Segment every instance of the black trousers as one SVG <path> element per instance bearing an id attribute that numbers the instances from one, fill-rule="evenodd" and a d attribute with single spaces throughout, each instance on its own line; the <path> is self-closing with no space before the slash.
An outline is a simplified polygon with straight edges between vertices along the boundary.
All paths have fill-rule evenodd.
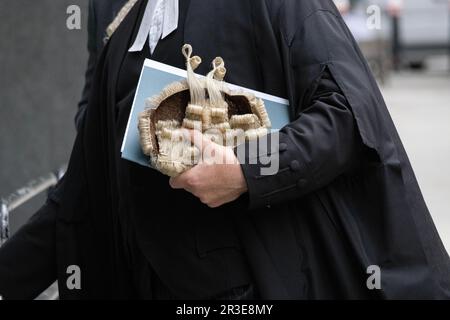
<path id="1" fill-rule="evenodd" d="M 55 234 L 56 226 L 56 216 L 58 208 L 58 204 L 49 199 L 45 205 L 15 234 L 0 248 L 0 295 L 5 299 L 13 300 L 20 299 L 29 300 L 35 298 L 50 286 L 57 279 L 56 248 L 56 238 Z"/>

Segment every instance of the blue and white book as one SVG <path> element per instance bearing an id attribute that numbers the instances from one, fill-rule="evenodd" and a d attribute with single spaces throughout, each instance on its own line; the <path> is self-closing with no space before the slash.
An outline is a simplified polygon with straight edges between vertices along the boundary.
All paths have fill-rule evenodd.
<path id="1" fill-rule="evenodd" d="M 138 122 L 139 114 L 145 110 L 147 99 L 160 93 L 165 87 L 174 82 L 184 80 L 187 76 L 187 71 L 148 59 L 146 59 L 143 66 L 133 103 L 121 150 L 122 158 L 144 166 L 149 166 L 149 159 L 141 150 L 138 126 Z M 287 125 L 290 121 L 289 103 L 288 100 L 252 90 L 231 84 L 227 84 L 231 90 L 242 90 L 254 93 L 256 97 L 263 99 L 272 124 L 272 130 L 278 130 Z"/>

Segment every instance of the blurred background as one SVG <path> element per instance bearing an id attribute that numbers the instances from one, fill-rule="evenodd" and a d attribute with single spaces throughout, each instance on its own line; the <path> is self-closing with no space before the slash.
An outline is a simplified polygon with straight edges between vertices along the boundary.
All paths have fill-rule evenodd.
<path id="1" fill-rule="evenodd" d="M 75 135 L 74 117 L 81 94 L 87 60 L 87 16 L 88 0 L 0 0 L 0 199 L 8 200 L 15 191 L 19 189 L 19 194 L 26 194 L 27 190 L 22 190 L 29 182 L 49 173 L 58 171 L 67 161 Z M 14 232 L 46 199 L 44 193 L 10 213 L 10 232 Z M 75 4 L 81 8 L 81 29 L 69 30 L 66 25 L 68 7 Z"/>
<path id="2" fill-rule="evenodd" d="M 10 211 L 10 233 L 14 232 L 45 200 L 45 189 L 56 181 L 68 160 L 75 134 L 74 119 L 83 84 L 83 76 L 87 61 L 87 0 L 0 0 L 0 196 L 3 212 Z M 380 84 L 391 113 L 410 157 L 426 200 L 446 247 L 450 250 L 450 23 L 450 0 L 334 0 L 361 47 Z M 70 5 L 80 6 L 81 29 L 69 30 L 66 25 L 68 17 L 67 10 Z"/>

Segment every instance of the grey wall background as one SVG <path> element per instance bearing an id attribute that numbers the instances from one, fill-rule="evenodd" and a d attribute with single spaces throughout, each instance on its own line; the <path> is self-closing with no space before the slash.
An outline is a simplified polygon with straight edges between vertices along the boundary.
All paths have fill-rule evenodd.
<path id="1" fill-rule="evenodd" d="M 86 36 L 87 28 L 87 0 L 0 0 L 0 197 L 5 196 L 21 187 L 30 180 L 54 170 L 68 161 L 75 134 L 73 119 L 82 90 L 84 70 L 87 62 Z M 82 30 L 70 30 L 66 27 L 67 9 L 71 5 L 78 5 L 81 9 Z M 12 222 L 13 229 L 39 207 L 43 200 L 41 197 L 15 213 Z"/>

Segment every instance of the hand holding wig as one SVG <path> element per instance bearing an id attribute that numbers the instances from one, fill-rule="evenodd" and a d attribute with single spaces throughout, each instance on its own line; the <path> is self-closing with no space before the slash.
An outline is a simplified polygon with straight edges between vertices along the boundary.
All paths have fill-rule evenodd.
<path id="1" fill-rule="evenodd" d="M 200 151 L 185 136 L 186 129 L 199 131 L 214 142 L 227 147 L 234 147 L 248 140 L 252 140 L 267 135 L 271 125 L 263 100 L 256 98 L 254 94 L 246 92 L 231 91 L 223 80 L 226 74 L 225 64 L 222 58 L 216 58 L 213 62 L 213 70 L 204 78 L 199 77 L 193 72 L 202 62 L 200 57 L 196 56 L 192 57 L 192 49 L 191 45 L 184 45 L 182 51 L 186 59 L 187 79 L 182 81 L 173 83 L 168 86 L 159 94 L 147 100 L 147 109 L 139 115 L 139 127 L 141 147 L 145 155 L 149 156 L 152 167 L 169 176 L 175 177 L 190 169 L 198 163 L 201 157 Z"/>

